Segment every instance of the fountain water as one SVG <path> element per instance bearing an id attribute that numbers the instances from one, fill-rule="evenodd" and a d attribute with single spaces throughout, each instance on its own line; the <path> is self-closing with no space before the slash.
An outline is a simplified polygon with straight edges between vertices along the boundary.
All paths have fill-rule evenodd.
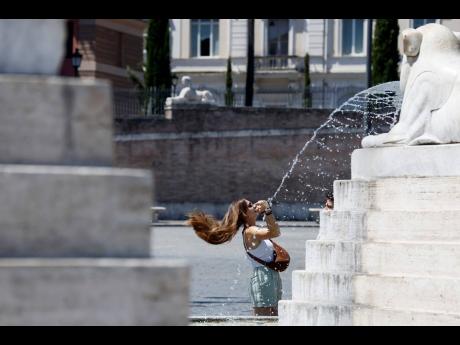
<path id="1" fill-rule="evenodd" d="M 361 140 L 365 135 L 378 133 L 392 128 L 397 122 L 402 102 L 402 96 L 398 80 L 381 84 L 362 91 L 353 96 L 331 113 L 326 121 L 317 128 L 291 162 L 288 170 L 282 179 L 280 184 L 274 193 L 268 200 L 271 205 L 284 201 L 307 203 L 312 197 L 313 192 L 323 192 L 327 190 L 326 185 L 341 177 L 337 174 L 337 169 L 332 169 L 335 173 L 329 172 L 321 162 L 317 163 L 317 171 L 312 171 L 313 161 L 324 161 L 326 153 L 339 152 L 343 150 L 347 151 L 349 157 L 354 149 L 358 148 Z M 356 140 L 346 140 L 332 147 L 327 144 L 328 139 L 341 134 L 350 135 Z M 314 142 L 325 154 L 308 156 L 305 153 L 307 149 Z M 333 156 L 328 164 L 345 164 L 349 165 L 349 161 L 342 161 L 343 157 L 339 160 Z M 295 187 L 290 189 L 288 182 L 294 175 L 298 178 L 291 182 L 295 184 L 302 183 L 302 188 Z M 307 180 L 313 175 L 318 177 L 323 183 L 313 184 Z M 288 192 L 294 190 L 294 200 L 290 192 L 283 196 L 283 191 Z M 295 168 L 299 170 L 294 174 Z"/>

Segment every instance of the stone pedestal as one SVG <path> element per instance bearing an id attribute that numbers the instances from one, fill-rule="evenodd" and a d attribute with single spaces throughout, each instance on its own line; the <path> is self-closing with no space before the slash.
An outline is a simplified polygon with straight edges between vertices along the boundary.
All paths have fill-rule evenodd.
<path id="1" fill-rule="evenodd" d="M 189 110 L 196 111 L 197 109 L 201 111 L 206 111 L 208 110 L 217 108 L 217 105 L 213 104 L 198 102 L 183 102 L 185 103 L 166 104 L 164 110 L 166 119 L 171 120 L 174 118 L 174 111 L 177 110 Z"/>
<path id="2" fill-rule="evenodd" d="M 306 270 L 293 272 L 293 301 L 280 301 L 280 324 L 285 325 L 460 325 L 460 241 L 459 223 L 460 217 L 460 145 L 439 145 L 435 146 L 395 147 L 356 150 L 352 156 L 352 180 L 334 182 L 335 210 L 321 213 L 320 232 L 317 241 L 307 241 Z"/>
<path id="3" fill-rule="evenodd" d="M 72 78 L 12 76 L 0 76 L 0 118 L 2 122 L 0 129 L 0 264 L 0 325 L 188 325 L 189 268 L 185 263 L 176 261 L 160 261 L 152 259 L 150 235 L 150 208 L 153 201 L 151 171 L 113 168 L 111 89 L 108 83 L 101 81 L 84 81 Z"/>

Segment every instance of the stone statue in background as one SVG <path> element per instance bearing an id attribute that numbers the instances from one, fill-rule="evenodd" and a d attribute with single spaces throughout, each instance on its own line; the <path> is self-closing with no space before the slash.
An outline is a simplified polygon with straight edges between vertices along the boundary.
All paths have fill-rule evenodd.
<path id="1" fill-rule="evenodd" d="M 371 147 L 405 145 L 460 143 L 460 47 L 459 34 L 453 32 L 445 26 L 431 23 L 415 29 L 407 29 L 402 32 L 404 53 L 400 75 L 400 81 L 401 91 L 404 93 L 399 122 L 387 133 L 365 137 L 362 141 L 362 147 Z"/>
<path id="2" fill-rule="evenodd" d="M 168 97 L 166 100 L 166 106 L 169 106 L 173 104 L 182 104 L 205 103 L 215 103 L 214 97 L 210 91 L 206 90 L 195 90 L 192 86 L 192 82 L 190 76 L 183 76 L 181 80 L 182 85 L 184 85 L 178 96 L 172 97 Z"/>
<path id="3" fill-rule="evenodd" d="M 0 22 L 0 42 L 2 46 L 0 57 L 0 74 L 20 74 L 43 75 L 57 75 L 63 61 L 66 37 L 65 22 L 63 19 L 2 19 Z"/>

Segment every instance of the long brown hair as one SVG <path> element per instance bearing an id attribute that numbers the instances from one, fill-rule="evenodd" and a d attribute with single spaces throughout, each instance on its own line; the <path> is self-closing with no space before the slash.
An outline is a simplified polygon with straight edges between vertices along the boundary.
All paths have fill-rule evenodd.
<path id="1" fill-rule="evenodd" d="M 200 211 L 195 211 L 188 214 L 188 219 L 186 223 L 187 225 L 191 225 L 194 229 L 196 234 L 202 239 L 207 242 L 215 245 L 224 243 L 231 240 L 236 234 L 241 225 L 244 225 L 246 218 L 246 214 L 248 207 L 245 199 L 240 199 L 240 200 L 232 202 L 222 220 L 223 221 L 218 221 L 212 216 Z"/>

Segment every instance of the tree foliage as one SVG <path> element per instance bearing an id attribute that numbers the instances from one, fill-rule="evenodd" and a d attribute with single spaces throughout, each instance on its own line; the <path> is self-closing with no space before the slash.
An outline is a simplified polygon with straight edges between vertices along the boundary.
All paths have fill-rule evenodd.
<path id="1" fill-rule="evenodd" d="M 127 66 L 128 76 L 138 90 L 142 91 L 141 97 L 145 113 L 158 113 L 162 111 L 164 102 L 170 95 L 172 80 L 170 61 L 170 36 L 169 19 L 162 18 L 158 19 L 149 19 L 145 44 L 146 52 L 146 60 L 142 65 L 143 79 L 139 77 L 135 71 L 129 66 Z"/>
<path id="2" fill-rule="evenodd" d="M 231 57 L 229 57 L 227 61 L 226 83 L 226 85 L 225 102 L 226 106 L 233 106 L 234 97 L 233 88 L 232 70 L 231 61 Z"/>
<path id="3" fill-rule="evenodd" d="M 310 62 L 309 55 L 307 52 L 304 58 L 304 107 L 311 108 L 312 106 L 311 86 L 310 71 Z"/>
<path id="4" fill-rule="evenodd" d="M 398 48 L 398 42 L 399 28 L 398 19 L 377 19 L 376 22 L 375 31 L 372 48 L 372 84 L 375 85 L 391 81 L 399 80 L 398 65 L 400 60 L 400 56 Z"/>
<path id="5" fill-rule="evenodd" d="M 148 26 L 146 44 L 146 51 L 147 55 L 145 67 L 145 85 L 147 88 L 152 87 L 166 89 L 171 89 L 170 48 L 169 19 L 160 18 L 162 19 L 150 19 Z"/>

